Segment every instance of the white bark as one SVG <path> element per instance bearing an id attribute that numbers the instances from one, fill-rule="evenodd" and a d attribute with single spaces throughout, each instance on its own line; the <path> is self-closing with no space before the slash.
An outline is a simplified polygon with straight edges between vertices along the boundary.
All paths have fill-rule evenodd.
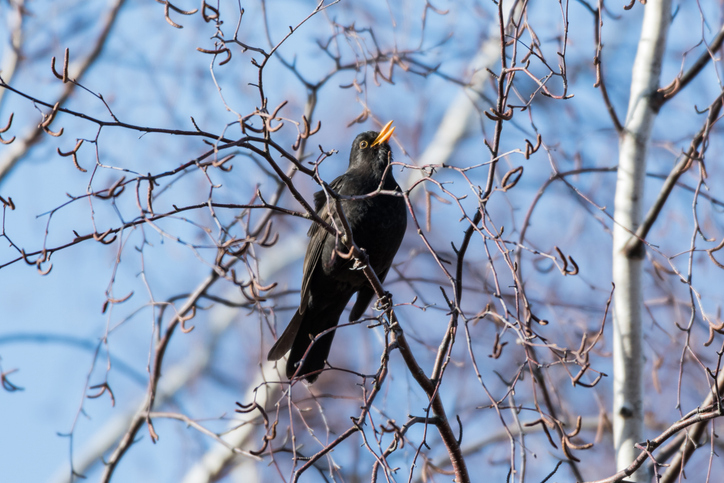
<path id="1" fill-rule="evenodd" d="M 23 11 L 25 7 L 24 0 L 18 0 L 10 4 L 9 12 L 7 14 L 7 27 L 10 34 L 10 43 L 6 45 L 0 61 L 0 74 L 6 83 L 10 84 L 20 59 L 19 55 L 23 42 Z M 2 106 L 2 100 L 7 90 L 5 89 L 0 89 L 0 106 Z"/>
<path id="2" fill-rule="evenodd" d="M 641 219 L 647 149 L 656 113 L 652 107 L 652 101 L 658 87 L 667 34 L 671 18 L 671 0 L 651 0 L 646 4 L 641 35 L 633 68 L 629 106 L 624 131 L 620 139 L 619 158 L 615 199 L 613 242 L 613 279 L 616 286 L 614 298 L 614 397 L 613 420 L 617 470 L 628 467 L 639 451 L 633 445 L 643 441 L 643 397 L 642 373 L 643 367 L 642 340 L 642 260 L 640 256 L 626 254 L 622 249 L 640 223 Z M 641 471 L 632 476 L 631 481 L 643 481 L 644 476 Z"/>
<path id="3" fill-rule="evenodd" d="M 241 464 L 235 471 L 240 481 L 260 481 L 256 471 L 256 461 L 246 456 L 240 456 L 219 443 L 211 447 L 200 459 L 196 461 L 183 478 L 183 483 L 206 483 L 215 481 L 233 466 Z M 250 449 L 257 450 L 261 447 L 262 438 L 259 434 L 259 424 L 260 416 L 258 410 L 247 414 L 235 415 L 229 426 L 229 431 L 220 437 L 231 446 L 237 448 L 249 449 L 245 446 L 253 446 Z M 246 404 L 252 401 L 257 402 L 262 408 L 267 408 L 278 398 L 281 391 L 281 385 L 277 383 L 263 385 L 266 381 L 279 379 L 278 371 L 274 367 L 276 363 L 265 361 L 256 372 L 257 377 L 250 383 L 244 396 L 240 401 Z M 249 441 L 256 435 L 256 443 Z M 242 465 L 246 462 L 253 463 Z"/>
<path id="4" fill-rule="evenodd" d="M 217 480 L 223 473 L 232 472 L 232 481 L 260 481 L 256 474 L 256 461 L 246 456 L 240 456 L 221 444 L 213 444 L 189 469 L 184 476 L 183 483 L 206 483 Z M 256 375 L 248 384 L 245 394 L 238 400 L 244 404 L 254 401 L 267 410 L 276 402 L 281 392 L 282 385 L 278 383 L 263 384 L 268 381 L 278 381 L 280 376 L 276 366 L 283 361 L 271 362 L 264 361 L 261 365 L 249 369 L 248 373 Z M 263 442 L 259 433 L 260 429 L 258 410 L 247 414 L 237 414 L 230 423 L 226 433 L 220 437 L 231 446 L 238 448 L 258 450 Z M 294 246 L 289 243 L 275 245 L 266 252 L 269 262 L 260 266 L 260 280 L 274 280 L 278 272 L 284 269 L 295 260 L 303 256 L 306 248 L 306 241 L 298 238 Z M 223 315 L 222 320 L 236 320 L 239 309 L 216 306 Z M 261 349 L 262 354 L 266 354 L 266 348 Z M 241 424 L 247 421 L 251 424 Z"/>

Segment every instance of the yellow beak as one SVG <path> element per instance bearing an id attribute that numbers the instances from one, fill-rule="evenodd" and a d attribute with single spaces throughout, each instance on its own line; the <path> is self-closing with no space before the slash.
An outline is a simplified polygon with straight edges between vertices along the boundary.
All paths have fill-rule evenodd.
<path id="1" fill-rule="evenodd" d="M 376 145 L 384 143 L 388 141 L 392 135 L 396 127 L 390 127 L 394 121 L 389 121 L 382 129 L 377 137 L 374 141 L 371 146 L 376 146 Z"/>

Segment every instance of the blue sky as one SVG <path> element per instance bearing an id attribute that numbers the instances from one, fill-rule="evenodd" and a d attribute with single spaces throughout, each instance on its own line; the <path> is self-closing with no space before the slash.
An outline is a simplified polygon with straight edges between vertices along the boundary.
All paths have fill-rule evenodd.
<path id="1" fill-rule="evenodd" d="M 110 246 L 88 241 L 52 254 L 53 271 L 45 277 L 21 261 L 0 268 L 0 365 L 23 391 L 0 393 L 0 461 L 6 481 L 61 481 L 68 473 L 70 439 L 57 434 L 73 431 L 74 459 L 90 448 L 107 423 L 137 407 L 147 388 L 149 354 L 161 301 L 192 292 L 210 272 L 220 231 L 207 210 L 194 210 L 152 226 L 127 230 Z M 481 65 L 469 65 L 495 20 L 493 2 L 443 2 L 435 7 L 450 12 L 442 16 L 429 9 L 422 37 L 420 2 L 354 4 L 342 1 L 310 19 L 277 52 L 309 82 L 319 82 L 335 65 L 319 46 L 333 33 L 333 24 L 372 28 L 382 49 L 425 49 L 412 58 L 440 72 L 423 77 L 396 68 L 394 84 L 374 82 L 373 66 L 338 73 L 319 90 L 314 118 L 323 125 L 306 150 L 312 162 L 322 148 L 339 151 L 319 167 L 327 182 L 345 170 L 351 141 L 357 133 L 396 120 L 395 160 L 414 165 L 428 147 L 447 109 L 463 89 L 449 78 L 467 82 Z M 202 130 L 239 137 L 236 112 L 245 115 L 260 105 L 253 53 L 232 44 L 232 63 L 212 68 L 219 90 L 210 73 L 211 56 L 195 48 L 213 49 L 214 26 L 193 16 L 170 15 L 185 28 L 176 30 L 165 21 L 162 4 L 127 1 L 98 60 L 83 78 L 82 85 L 103 97 L 119 120 L 136 125 L 193 131 L 192 116 Z M 95 124 L 61 113 L 51 127 L 66 129 L 62 138 L 43 137 L 0 183 L 0 196 L 11 197 L 18 209 L 5 211 L 4 230 L 10 241 L 31 252 L 47 246 L 63 245 L 79 234 L 101 232 L 139 216 L 133 183 L 116 203 L 83 197 L 48 215 L 72 196 L 106 188 L 120 178 L 169 171 L 210 149 L 200 139 L 103 127 L 96 147 L 90 142 L 99 131 Z M 205 369 L 156 410 L 183 413 L 215 431 L 223 430 L 261 371 L 260 366 L 272 341 L 270 323 L 280 331 L 297 305 L 308 220 L 279 216 L 273 221 L 282 241 L 270 248 L 255 247 L 247 262 L 236 264 L 240 277 L 260 272 L 264 283 L 279 283 L 263 306 L 275 310 L 270 317 L 205 300 L 189 334 L 176 333 L 165 359 L 163 375 L 201 363 L 194 358 L 214 347 Z M 615 167 L 618 141 L 598 90 L 594 89 L 592 15 L 577 1 L 567 6 L 569 25 L 567 59 L 570 100 L 536 97 L 529 112 L 517 112 L 503 132 L 502 151 L 518 149 L 539 130 L 546 146 L 528 160 L 516 152 L 500 161 L 498 181 L 509 168 L 524 166 L 520 184 L 508 193 L 497 192 L 487 205 L 491 218 L 514 245 L 534 196 L 554 170 Z M 554 256 L 556 245 L 580 264 L 580 277 L 563 277 L 547 258 L 523 251 L 525 283 L 537 314 L 554 322 L 538 332 L 556 344 L 576 347 L 583 331 L 597 331 L 610 290 L 610 218 L 561 183 L 553 183 L 537 205 L 524 245 Z M 49 103 L 64 87 L 50 72 L 50 57 L 61 58 L 67 46 L 73 62 L 86 56 L 102 24 L 108 2 L 29 2 L 23 58 L 10 84 Z M 447 308 L 438 287 L 447 283 L 409 219 L 407 237 L 398 257 L 399 273 L 387 279 L 397 303 L 435 304 L 424 312 L 408 305 L 399 309 L 401 321 L 427 371 L 447 322 Z M 654 253 L 647 266 L 647 368 L 662 358 L 663 393 L 646 406 L 665 422 L 675 420 L 676 383 L 681 345 L 674 323 L 688 321 L 688 291 L 673 277 L 658 278 L 653 267 L 668 267 L 666 258 Z M 231 171 L 188 169 L 183 175 L 169 176 L 156 191 L 155 212 L 205 202 L 212 190 L 217 203 L 248 203 L 257 188 L 268 199 L 277 187 L 261 166 L 239 148 Z M 114 480 L 178 481 L 205 451 L 217 444 L 177 420 L 155 419 L 160 441 L 153 446 L 145 429 L 119 466 Z M 716 64 L 665 106 L 656 124 L 648 163 L 650 173 L 666 174 L 704 120 L 692 107 L 705 108 L 721 90 Z M 465 334 L 460 333 L 443 398 L 450 415 L 461 414 L 469 441 L 502 425 L 485 394 L 471 366 Z M 606 4 L 613 13 L 603 19 L 604 71 L 614 107 L 624 117 L 642 5 L 625 12 L 618 5 Z M 671 31 L 662 81 L 664 85 L 692 60 L 702 53 L 701 38 L 712 39 L 722 17 L 713 2 L 701 2 L 703 11 L 680 1 Z M 475 238 L 470 248 L 463 306 L 471 318 L 490 301 L 494 266 L 504 288 L 513 283 L 495 243 Z M 489 391 L 502 398 L 507 388 L 492 371 L 510 378 L 523 359 L 510 332 L 504 359 L 488 358 L 498 326 L 486 319 L 470 325 L 471 346 Z M 688 250 L 693 230 L 691 192 L 677 190 L 650 237 L 666 256 Z M 368 374 L 376 369 L 383 346 L 383 330 L 358 326 L 339 331 L 331 359 Z M 376 408 L 377 423 L 421 413 L 426 400 L 394 353 L 387 387 Z M 343 430 L 358 409 L 361 392 L 352 376 L 332 372 L 318 387 L 338 397 L 325 400 L 329 439 Z M 265 71 L 265 89 L 270 109 L 287 100 L 282 116 L 300 121 L 308 89 L 274 57 Z M 567 374 L 553 367 L 550 376 L 567 410 L 593 417 L 609 403 L 610 380 L 593 389 L 571 388 Z M 432 202 L 432 231 L 426 234 L 441 255 L 454 256 L 449 243 L 459 244 L 466 226 L 455 203 Z M 448 163 L 459 168 L 489 161 L 483 138 L 491 140 L 494 122 L 477 113 Z M 561 20 L 559 4 L 531 6 L 528 18 L 552 67 L 556 68 Z M 704 310 L 713 317 L 721 303 L 722 272 L 701 251 L 694 256 L 694 282 Z M 276 43 L 313 10 L 314 2 L 268 1 L 271 39 Z M 6 91 L 0 105 L 0 125 L 15 112 L 11 134 L 19 137 L 39 123 L 40 114 L 30 101 Z M 615 174 L 591 173 L 568 178 L 574 186 L 611 214 Z M 345 478 L 368 471 L 371 459 L 356 439 L 333 454 Z M 246 4 L 239 33 L 240 41 L 268 48 L 260 6 Z M 469 458 L 497 479 L 506 477 L 509 443 L 505 441 Z M 544 478 L 561 456 L 536 434 L 527 443 L 543 463 L 528 463 L 531 482 Z M 437 176 L 468 211 L 476 209 L 475 192 L 458 171 L 440 170 Z M 694 364 L 685 366 L 684 412 L 696 406 L 707 390 L 704 370 Z M 371 37 L 365 32 L 338 37 L 342 64 L 373 51 Z M 64 107 L 110 121 L 108 110 L 96 96 L 77 89 Z M 704 232 L 713 240 L 722 238 L 721 207 L 700 200 L 697 213 Z M 691 347 L 706 364 L 714 363 L 721 336 L 706 349 L 707 329 L 699 313 Z M 278 478 L 269 461 L 240 466 L 227 481 Z M 605 439 L 598 452 L 579 452 L 593 479 L 609 474 L 591 463 L 611 460 Z M 236 2 L 222 2 L 224 37 L 231 38 L 240 15 Z M 713 154 L 707 164 L 709 195 L 720 193 L 722 170 Z M 85 388 L 106 381 L 114 388 L 115 408 L 108 397 L 87 400 Z M 593 362 L 596 369 L 610 374 L 610 342 L 603 340 Z M 405 481 L 415 450 L 408 447 L 391 457 L 402 469 L 397 481 Z M 86 139 L 78 157 L 85 174 L 55 150 L 71 150 L 78 138 Z M 240 301 L 239 288 L 225 281 L 213 287 L 214 295 Z M 294 141 L 296 129 L 290 120 L 274 139 L 288 149 Z M 521 74 L 514 85 L 524 100 L 536 86 Z M 318 186 L 300 175 L 296 185 L 308 200 Z M 522 381 L 516 402 L 531 407 L 530 385 Z M 486 167 L 467 172 L 472 186 L 485 184 Z M 644 195 L 650 204 L 662 180 L 650 177 Z M 216 210 L 221 224 L 232 223 L 239 210 Z M 257 212 L 231 230 L 237 236 L 260 218 Z M 6 243 L 0 249 L 0 266 L 18 255 Z M 133 291 L 133 297 L 102 312 L 107 297 L 122 298 Z M 405 189 L 413 171 L 396 169 L 395 175 Z M 297 211 L 300 207 L 287 192 L 279 204 Z M 683 254 L 670 262 L 685 273 L 689 259 Z M 372 119 L 349 126 L 367 105 Z M 721 138 L 715 129 L 708 152 L 718 153 Z M 426 207 L 421 195 L 415 209 L 424 225 Z M 286 478 L 290 468 L 281 452 L 275 456 Z M 437 439 L 429 458 L 445 456 Z M 683 181 L 695 187 L 699 173 L 691 172 Z M 545 68 L 533 59 L 531 71 L 544 76 Z M 98 464 L 86 472 L 90 480 L 100 477 Z M 561 81 L 553 77 L 550 90 L 560 94 Z M 419 445 L 422 427 L 407 434 Z M 487 83 L 483 94 L 495 98 L 494 84 Z M 5 1 L 0 14 L 4 25 L 10 14 Z M 139 198 L 144 204 L 147 185 L 140 183 Z M 299 388 L 294 396 L 306 402 L 307 391 Z M 717 242 L 696 241 L 698 248 L 709 248 Z M 196 8 L 197 2 L 178 3 L 182 9 Z M 0 145 L 0 160 L 11 149 Z M 298 428 L 310 449 L 310 436 Z M 523 103 L 513 94 L 510 105 Z M 512 305 L 512 290 L 503 288 Z"/>

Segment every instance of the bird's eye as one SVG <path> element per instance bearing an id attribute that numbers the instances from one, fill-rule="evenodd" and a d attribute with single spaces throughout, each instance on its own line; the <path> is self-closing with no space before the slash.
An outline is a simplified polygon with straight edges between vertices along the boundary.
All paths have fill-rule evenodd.
<path id="1" fill-rule="evenodd" d="M 361 141 L 359 145 L 360 149 L 366 149 L 368 146 L 368 142 L 366 141 Z"/>

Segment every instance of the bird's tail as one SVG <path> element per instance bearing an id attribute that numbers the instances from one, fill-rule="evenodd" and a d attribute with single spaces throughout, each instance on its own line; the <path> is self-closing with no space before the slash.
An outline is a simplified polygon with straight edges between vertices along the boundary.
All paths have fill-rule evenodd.
<path id="1" fill-rule="evenodd" d="M 318 335 L 336 326 L 343 311 L 350 297 L 340 297 L 335 303 L 319 309 L 310 304 L 302 314 L 298 309 L 284 332 L 269 352 L 268 360 L 279 360 L 287 351 L 291 350 L 286 365 L 286 375 L 290 380 L 296 373 L 296 377 L 305 377 L 308 382 L 314 382 L 323 368 L 329 354 L 335 331 L 332 330 L 315 340 Z M 301 361 L 301 367 L 297 366 Z"/>

